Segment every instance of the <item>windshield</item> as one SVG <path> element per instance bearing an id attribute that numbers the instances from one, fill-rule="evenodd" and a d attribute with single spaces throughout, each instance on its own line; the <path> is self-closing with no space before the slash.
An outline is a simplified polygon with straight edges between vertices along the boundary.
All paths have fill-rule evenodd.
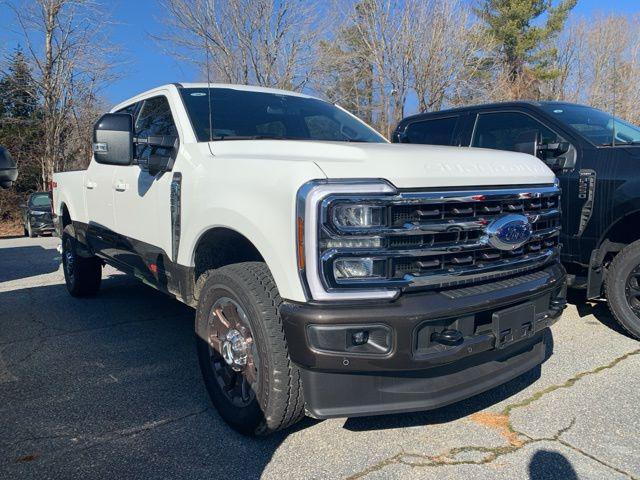
<path id="1" fill-rule="evenodd" d="M 604 146 L 612 144 L 614 129 L 615 127 L 615 144 L 640 144 L 640 128 L 595 108 L 585 106 L 565 104 L 543 104 L 542 108 L 555 117 L 561 122 L 572 127 L 577 130 L 589 140 L 597 145 Z"/>
<path id="2" fill-rule="evenodd" d="M 367 125 L 334 105 L 317 99 L 289 95 L 222 88 L 185 88 L 180 91 L 199 142 L 213 140 L 274 139 L 318 140 L 337 141 L 372 142 L 379 143 L 387 141 Z M 212 109 L 212 133 L 209 124 L 209 101 Z M 211 91 L 211 100 L 208 96 Z"/>
<path id="3" fill-rule="evenodd" d="M 31 201 L 30 199 L 31 206 L 38 207 L 50 207 L 51 205 L 51 201 L 49 196 L 46 192 L 41 194 L 36 194 L 31 196 Z"/>

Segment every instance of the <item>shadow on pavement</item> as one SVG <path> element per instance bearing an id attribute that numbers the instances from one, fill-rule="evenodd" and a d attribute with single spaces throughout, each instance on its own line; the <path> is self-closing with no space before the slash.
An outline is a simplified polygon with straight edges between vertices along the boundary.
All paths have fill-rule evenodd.
<path id="1" fill-rule="evenodd" d="M 539 450 L 533 456 L 529 464 L 529 476 L 530 480 L 578 480 L 578 476 L 569 460 L 563 455 L 557 452 L 545 450 Z"/>
<path id="2" fill-rule="evenodd" d="M 47 248 L 39 245 L 1 248 L 0 251 L 0 283 L 3 282 L 25 278 L 32 277 L 57 271 L 60 265 L 60 256 L 55 247 Z"/>
<path id="3" fill-rule="evenodd" d="M 612 315 L 605 300 L 586 300 L 584 290 L 573 290 L 569 289 L 567 301 L 575 306 L 581 319 L 582 318 L 592 315 L 603 325 L 619 334 L 623 335 L 629 338 L 634 338 L 619 325 Z"/>
<path id="4" fill-rule="evenodd" d="M 210 478 L 243 479 L 259 477 L 284 439 L 294 431 L 313 425 L 311 418 L 286 431 L 264 438 L 247 438 L 230 429 L 212 408 L 204 387 L 197 362 L 193 326 L 194 310 L 123 275 L 105 278 L 100 294 L 93 298 L 72 299 L 62 284 L 51 285 L 0 292 L 0 304 L 4 310 L 0 316 L 0 402 L 2 413 L 0 425 L 0 469 L 10 478 Z"/>

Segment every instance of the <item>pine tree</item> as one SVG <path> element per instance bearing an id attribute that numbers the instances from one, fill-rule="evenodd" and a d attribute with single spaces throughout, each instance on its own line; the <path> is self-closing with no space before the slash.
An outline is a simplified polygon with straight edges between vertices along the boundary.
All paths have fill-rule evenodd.
<path id="1" fill-rule="evenodd" d="M 554 8 L 552 0 L 483 0 L 482 5 L 474 10 L 484 24 L 485 33 L 494 41 L 497 48 L 493 53 L 491 60 L 494 64 L 501 66 L 509 85 L 516 86 L 522 82 L 527 83 L 529 87 L 537 81 L 548 80 L 558 75 L 552 66 L 552 60 L 556 53 L 554 49 L 546 46 L 562 30 L 569 13 L 576 4 L 578 0 L 561 0 Z M 516 88 L 519 94 L 525 93 L 520 89 Z"/>
<path id="2" fill-rule="evenodd" d="M 0 81 L 0 115 L 17 119 L 31 119 L 37 110 L 38 105 L 34 80 L 29 66 L 21 49 L 18 47 L 9 62 L 9 66 L 6 73 Z"/>
<path id="3" fill-rule="evenodd" d="M 14 190 L 21 193 L 42 189 L 39 163 L 37 159 L 42 149 L 42 133 L 41 110 L 37 95 L 37 86 L 34 80 L 31 69 L 21 49 L 19 47 L 8 60 L 8 66 L 6 70 L 0 77 L 0 145 L 4 146 L 9 150 L 19 166 L 20 174 Z"/>

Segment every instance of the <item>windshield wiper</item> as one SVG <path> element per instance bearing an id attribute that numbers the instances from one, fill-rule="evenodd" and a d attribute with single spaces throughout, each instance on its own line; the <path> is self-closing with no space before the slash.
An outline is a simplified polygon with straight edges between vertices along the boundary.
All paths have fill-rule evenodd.
<path id="1" fill-rule="evenodd" d="M 234 140 L 258 140 L 262 139 L 279 140 L 295 140 L 294 138 L 278 136 L 274 135 L 246 135 L 244 136 L 240 135 L 222 135 L 218 136 L 211 137 L 211 141 Z"/>

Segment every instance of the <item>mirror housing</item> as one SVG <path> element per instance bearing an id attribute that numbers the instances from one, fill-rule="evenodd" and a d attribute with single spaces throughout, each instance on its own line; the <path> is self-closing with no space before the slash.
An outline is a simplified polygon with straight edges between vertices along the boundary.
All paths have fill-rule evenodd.
<path id="1" fill-rule="evenodd" d="M 553 171 L 574 169 L 576 163 L 577 153 L 574 147 L 569 142 L 564 141 L 558 142 L 540 145 L 538 146 L 539 156 Z"/>
<path id="2" fill-rule="evenodd" d="M 109 113 L 102 116 L 94 126 L 93 137 L 93 147 L 94 157 L 97 163 L 119 165 L 131 165 L 134 157 L 133 118 L 132 114 L 122 113 Z"/>
<path id="3" fill-rule="evenodd" d="M 14 161 L 6 148 L 0 146 L 0 188 L 10 188 L 16 180 L 18 175 L 18 172 L 15 161 Z"/>
<path id="4" fill-rule="evenodd" d="M 151 148 L 151 152 L 144 160 L 139 158 L 139 165 L 147 170 L 150 175 L 154 176 L 160 173 L 170 171 L 173 167 L 176 152 L 179 145 L 179 140 L 177 136 L 169 135 L 163 136 L 150 136 L 146 138 L 140 138 L 136 139 L 136 144 L 146 144 Z"/>

